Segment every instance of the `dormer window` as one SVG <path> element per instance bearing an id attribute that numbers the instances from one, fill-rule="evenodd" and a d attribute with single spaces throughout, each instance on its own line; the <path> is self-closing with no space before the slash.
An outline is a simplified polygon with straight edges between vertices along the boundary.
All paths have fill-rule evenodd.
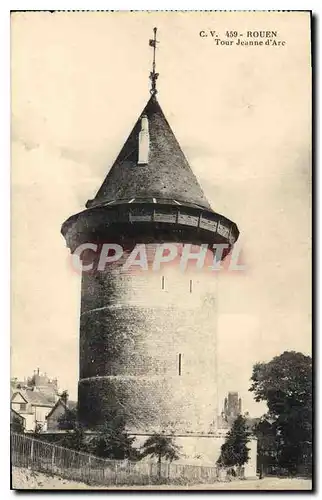
<path id="1" fill-rule="evenodd" d="M 149 148 L 149 126 L 148 117 L 144 114 L 141 119 L 141 130 L 139 134 L 139 145 L 138 150 L 139 148 L 138 159 L 138 164 L 148 164 Z"/>

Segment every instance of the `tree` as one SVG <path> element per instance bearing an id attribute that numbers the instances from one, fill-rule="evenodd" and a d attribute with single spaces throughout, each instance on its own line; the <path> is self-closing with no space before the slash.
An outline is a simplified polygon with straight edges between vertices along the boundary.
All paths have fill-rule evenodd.
<path id="1" fill-rule="evenodd" d="M 90 451 L 90 447 L 86 440 L 86 437 L 84 429 L 81 425 L 76 425 L 72 431 L 67 431 L 65 438 L 65 443 L 62 445 L 75 450 L 82 452 L 88 452 Z"/>
<path id="2" fill-rule="evenodd" d="M 77 407 L 70 409 L 66 407 L 64 412 L 58 419 L 58 428 L 61 430 L 67 431 L 59 442 L 59 445 L 77 451 L 86 452 L 90 452 L 90 445 L 86 439 L 85 429 L 78 420 L 77 415 L 78 417 Z M 66 393 L 68 398 L 67 390 L 62 394 Z"/>
<path id="3" fill-rule="evenodd" d="M 66 407 L 65 411 L 62 415 L 58 417 L 58 426 L 59 430 L 73 430 L 77 425 L 77 408 L 70 409 Z"/>
<path id="4" fill-rule="evenodd" d="M 24 426 L 23 422 L 19 417 L 14 415 L 14 416 L 11 417 L 10 427 L 10 431 L 16 433 L 24 433 Z"/>
<path id="5" fill-rule="evenodd" d="M 249 449 L 247 446 L 250 436 L 250 432 L 248 431 L 245 417 L 239 415 L 235 420 L 231 429 L 227 434 L 225 442 L 221 447 L 221 453 L 219 458 L 216 463 L 221 466 L 234 468 L 236 466 L 238 471 L 240 474 L 241 468 L 249 459 Z"/>
<path id="6" fill-rule="evenodd" d="M 92 449 L 94 454 L 103 458 L 107 458 L 119 460 L 127 459 L 136 459 L 138 455 L 136 450 L 133 446 L 136 437 L 130 437 L 126 431 L 124 421 L 121 416 L 114 415 L 111 419 L 107 421 L 104 425 L 99 428 L 98 435 L 92 440 Z"/>
<path id="7" fill-rule="evenodd" d="M 40 422 L 36 422 L 34 433 L 35 434 L 40 434 L 42 432 L 43 428 L 43 424 Z"/>
<path id="8" fill-rule="evenodd" d="M 148 456 L 148 455 L 157 457 L 158 469 L 158 477 L 160 481 L 161 475 L 161 471 L 162 457 L 171 462 L 179 458 L 179 452 L 180 448 L 173 442 L 173 438 L 169 437 L 159 434 L 154 434 L 146 440 L 142 447 L 141 458 Z"/>
<path id="9" fill-rule="evenodd" d="M 90 452 L 90 445 L 87 441 L 85 431 L 82 425 L 75 421 L 73 428 L 68 430 L 67 431 L 59 442 L 59 445 L 76 451 L 85 452 Z"/>
<path id="10" fill-rule="evenodd" d="M 36 421 L 35 427 L 32 433 L 30 433 L 30 436 L 34 439 L 42 439 L 42 435 L 43 425 L 42 423 Z"/>
<path id="11" fill-rule="evenodd" d="M 310 473 L 312 457 L 312 358 L 296 351 L 286 351 L 280 355 L 275 357 L 269 363 L 258 363 L 253 367 L 252 384 L 249 390 L 254 393 L 255 401 L 266 401 L 268 408 L 268 417 L 273 419 L 276 431 L 276 439 L 278 443 L 277 460 L 280 466 L 288 469 L 290 473 L 298 473 L 303 465 Z"/>
<path id="12" fill-rule="evenodd" d="M 269 420 L 265 414 L 260 420 L 254 427 L 253 431 L 255 436 L 257 439 L 257 468 L 260 470 L 261 474 L 269 469 L 276 469 L 277 465 L 278 443 L 278 434 L 277 436 L 275 421 Z"/>

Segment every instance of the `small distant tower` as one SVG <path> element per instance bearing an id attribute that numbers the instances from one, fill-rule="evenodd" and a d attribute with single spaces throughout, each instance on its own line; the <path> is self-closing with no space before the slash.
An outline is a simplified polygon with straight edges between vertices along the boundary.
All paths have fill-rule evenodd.
<path id="1" fill-rule="evenodd" d="M 132 272 L 124 268 L 124 258 L 102 270 L 98 270 L 96 252 L 90 251 L 82 255 L 83 261 L 94 264 L 92 269 L 82 273 L 80 328 L 79 418 L 87 426 L 94 429 L 117 413 L 123 415 L 129 432 L 136 434 L 149 434 L 153 432 L 170 432 L 174 435 L 189 436 L 198 433 L 208 434 L 213 428 L 217 407 L 216 352 L 215 333 L 216 311 L 215 280 L 213 273 L 196 271 L 195 266 L 183 273 L 177 266 L 157 271 Z M 227 244 L 229 250 L 238 238 L 239 232 L 235 223 L 212 210 L 175 137 L 157 99 L 155 63 L 156 27 L 150 44 L 153 48 L 153 69 L 151 73 L 151 96 L 94 199 L 87 202 L 85 210 L 69 218 L 62 226 L 62 232 L 71 251 L 75 252 L 79 245 L 90 242 L 99 245 L 109 242 L 122 245 L 128 257 L 137 244 L 145 244 L 149 261 L 159 243 L 192 244 L 196 252 L 202 245 Z"/>
<path id="2" fill-rule="evenodd" d="M 242 413 L 242 399 L 238 397 L 238 392 L 229 392 L 227 397 L 224 400 L 224 405 L 223 416 L 227 419 L 234 419 L 239 415 Z"/>

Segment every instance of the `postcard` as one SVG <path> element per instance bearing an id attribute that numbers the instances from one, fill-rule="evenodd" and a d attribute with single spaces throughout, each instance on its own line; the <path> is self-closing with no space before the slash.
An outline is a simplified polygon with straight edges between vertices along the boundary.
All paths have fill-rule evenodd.
<path id="1" fill-rule="evenodd" d="M 13 489 L 312 490 L 312 319 L 311 315 L 312 103 L 311 11 L 23 11 L 11 13 L 12 209 L 11 457 Z"/>

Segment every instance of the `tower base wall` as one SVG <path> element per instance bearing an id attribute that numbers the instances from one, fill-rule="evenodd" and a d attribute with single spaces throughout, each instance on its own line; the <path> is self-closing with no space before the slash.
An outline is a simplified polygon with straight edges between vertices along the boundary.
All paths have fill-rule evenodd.
<path id="1" fill-rule="evenodd" d="M 226 432 L 220 432 L 220 431 L 213 434 L 195 434 L 169 435 L 175 444 L 180 447 L 180 457 L 178 461 L 172 463 L 195 465 L 209 467 L 214 467 L 220 455 L 221 447 L 224 443 L 226 438 Z M 244 467 L 244 477 L 247 479 L 256 478 L 257 470 L 257 439 L 251 439 L 247 445 L 249 449 L 249 460 Z M 134 445 L 139 449 L 152 434 L 132 434 L 136 439 Z"/>
<path id="2" fill-rule="evenodd" d="M 217 410 L 216 351 L 216 276 L 198 269 L 183 270 L 177 266 L 166 268 L 157 273 L 152 270 L 139 271 L 135 270 L 111 269 L 107 266 L 106 270 L 84 273 L 82 277 L 82 305 L 80 323 L 80 349 L 79 418 L 86 427 L 93 430 L 112 418 L 115 413 L 124 418 L 127 429 L 134 433 L 172 432 L 177 433 L 209 433 L 215 431 Z M 145 245 L 147 255 L 153 254 L 155 243 Z"/>

